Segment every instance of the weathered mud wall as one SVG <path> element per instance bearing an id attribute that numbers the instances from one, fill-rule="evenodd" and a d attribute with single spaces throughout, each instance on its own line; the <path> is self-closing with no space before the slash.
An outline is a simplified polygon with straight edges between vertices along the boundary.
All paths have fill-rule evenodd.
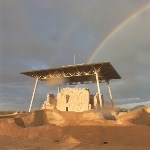
<path id="1" fill-rule="evenodd" d="M 82 88 L 64 88 L 60 91 L 61 92 L 57 94 L 57 104 L 56 108 L 59 110 L 64 111 L 72 111 L 79 112 L 86 111 L 90 109 L 91 109 L 91 107 L 89 103 L 90 94 L 88 89 Z"/>
<path id="2" fill-rule="evenodd" d="M 54 95 L 52 94 L 47 94 L 47 98 L 44 102 L 41 108 L 42 109 L 55 109 L 56 107 L 56 105 L 57 101 Z"/>

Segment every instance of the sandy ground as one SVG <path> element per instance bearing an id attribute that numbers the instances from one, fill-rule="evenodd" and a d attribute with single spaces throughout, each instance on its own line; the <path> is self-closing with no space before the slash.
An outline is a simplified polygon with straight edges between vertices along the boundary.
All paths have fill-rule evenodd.
<path id="1" fill-rule="evenodd" d="M 105 116 L 101 113 L 95 112 L 84 112 L 80 113 L 68 112 L 62 112 L 55 110 L 41 110 L 29 113 L 13 115 L 9 116 L 0 116 L 0 150 L 82 150 L 86 149 L 93 150 L 150 150 L 150 113 L 148 108 L 144 108 L 133 112 L 129 112 L 121 115 L 115 116 L 117 120 L 114 120 L 114 116 L 107 116 L 107 121 Z"/>

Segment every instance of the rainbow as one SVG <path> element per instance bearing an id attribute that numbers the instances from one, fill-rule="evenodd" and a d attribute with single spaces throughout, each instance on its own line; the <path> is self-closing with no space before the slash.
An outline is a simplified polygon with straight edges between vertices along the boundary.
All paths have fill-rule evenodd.
<path id="1" fill-rule="evenodd" d="M 92 52 L 92 54 L 87 63 L 91 63 L 91 62 L 95 57 L 100 50 L 105 46 L 110 39 L 114 37 L 115 33 L 116 35 L 117 33 L 118 32 L 130 22 L 140 15 L 141 13 L 149 8 L 150 8 L 150 3 L 146 3 L 148 4 L 141 5 L 143 6 L 141 7 L 135 12 L 131 15 L 129 16 L 120 23 L 115 27 L 111 30 L 112 31 L 108 33 L 102 41 L 103 42 L 100 42 L 96 48 L 96 50 L 95 48 Z"/>

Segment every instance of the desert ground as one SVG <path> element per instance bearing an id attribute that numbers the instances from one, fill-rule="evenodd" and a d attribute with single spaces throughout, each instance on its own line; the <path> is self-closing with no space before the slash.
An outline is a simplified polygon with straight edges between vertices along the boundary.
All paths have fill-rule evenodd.
<path id="1" fill-rule="evenodd" d="M 137 110 L 121 113 L 109 112 L 106 110 L 100 112 L 96 111 L 76 112 L 63 112 L 56 110 L 38 110 L 33 112 L 25 113 L 21 113 L 9 115 L 0 115 L 0 150 L 82 150 L 86 149 L 91 150 L 150 150 L 150 107 L 145 107 Z"/>

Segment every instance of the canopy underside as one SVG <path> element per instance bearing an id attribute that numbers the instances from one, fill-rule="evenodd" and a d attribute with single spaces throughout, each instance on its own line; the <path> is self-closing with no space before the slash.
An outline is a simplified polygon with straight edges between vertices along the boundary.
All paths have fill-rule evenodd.
<path id="1" fill-rule="evenodd" d="M 102 82 L 102 80 L 107 81 L 111 80 L 112 79 L 121 79 L 120 75 L 117 72 L 110 63 L 111 62 L 104 62 L 104 63 L 86 64 L 81 64 L 64 66 L 57 68 L 52 68 L 41 70 L 37 70 L 24 72 L 20 73 L 31 77 L 38 78 L 43 81 L 44 80 L 56 79 L 60 79 L 62 78 L 64 79 L 66 84 L 75 84 L 79 83 L 81 84 L 90 83 L 95 83 L 96 81 L 95 74 L 97 71 L 99 82 Z"/>

